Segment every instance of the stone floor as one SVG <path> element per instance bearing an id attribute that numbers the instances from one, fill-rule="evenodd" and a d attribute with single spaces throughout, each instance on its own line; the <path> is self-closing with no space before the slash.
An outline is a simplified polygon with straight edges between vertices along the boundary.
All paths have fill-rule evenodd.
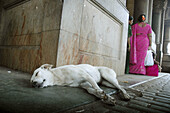
<path id="1" fill-rule="evenodd" d="M 31 77 L 31 75 L 27 73 L 25 73 L 18 71 L 13 70 L 8 68 L 0 67 L 0 109 L 1 113 L 53 113 L 62 112 L 82 106 L 89 105 L 87 104 L 98 102 L 99 100 L 95 97 L 94 96 L 89 94 L 84 90 L 79 88 L 61 87 L 57 86 L 37 89 L 38 88 L 32 88 L 29 81 Z M 166 73 L 159 73 L 159 77 L 154 77 L 138 75 L 129 75 L 131 74 L 126 75 L 118 76 L 119 83 L 124 86 L 133 86 L 133 88 L 136 84 L 140 84 L 150 80 L 157 79 L 166 75 Z M 106 88 L 102 86 L 103 89 L 108 93 L 113 93 L 117 91 L 116 89 L 112 89 Z M 83 111 L 79 111 L 77 112 L 81 112 Z M 98 110 L 100 110 L 99 107 Z M 117 108 L 120 109 L 122 108 Z"/>
<path id="2" fill-rule="evenodd" d="M 83 106 L 77 107 L 63 112 L 66 113 L 76 113 L 80 112 L 85 113 L 170 113 L 170 74 L 168 74 L 166 75 L 161 77 L 150 81 L 143 84 L 140 84 L 136 86 L 133 87 L 140 90 L 143 92 L 143 96 L 141 97 L 136 96 L 129 92 L 129 93 L 131 96 L 132 97 L 130 101 L 123 101 L 120 99 L 119 99 L 117 95 L 113 95 L 117 101 L 116 104 L 116 106 L 111 106 L 103 104 L 100 100 L 99 102 L 99 100 Z"/>

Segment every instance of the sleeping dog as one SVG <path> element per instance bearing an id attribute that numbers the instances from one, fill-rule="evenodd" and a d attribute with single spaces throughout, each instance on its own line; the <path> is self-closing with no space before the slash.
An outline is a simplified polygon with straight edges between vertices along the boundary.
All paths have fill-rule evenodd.
<path id="1" fill-rule="evenodd" d="M 88 93 L 92 94 L 101 99 L 104 103 L 115 105 L 115 101 L 114 97 L 110 96 L 110 95 L 105 93 L 98 85 L 98 83 L 100 83 L 108 87 L 115 88 L 119 89 L 125 100 L 129 100 L 130 98 L 129 94 L 125 91 L 125 89 L 120 86 L 116 78 L 116 74 L 112 69 L 105 67 L 100 67 L 92 66 L 88 64 L 72 65 L 67 65 L 55 68 L 52 68 L 52 65 L 48 64 L 45 64 L 35 70 L 31 78 L 30 82 L 31 82 L 33 87 L 43 88 L 48 86 L 52 86 L 56 85 L 60 86 L 79 87 L 86 89 L 88 92 Z M 141 95 L 141 92 L 136 90 L 132 90 L 138 95 Z"/>

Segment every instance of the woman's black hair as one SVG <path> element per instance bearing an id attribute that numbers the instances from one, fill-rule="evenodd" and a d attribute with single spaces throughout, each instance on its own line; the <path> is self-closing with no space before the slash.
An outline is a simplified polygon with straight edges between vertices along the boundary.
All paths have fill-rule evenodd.
<path id="1" fill-rule="evenodd" d="M 155 57 L 155 55 L 152 51 L 153 60 Z"/>
<path id="2" fill-rule="evenodd" d="M 153 59 L 156 59 L 156 53 L 152 52 Z"/>
<path id="3" fill-rule="evenodd" d="M 134 19 L 133 18 L 132 16 L 129 16 L 129 19 L 130 21 Z"/>
<path id="4" fill-rule="evenodd" d="M 146 19 L 146 15 L 145 14 L 141 14 L 138 18 L 139 23 L 140 22 L 144 22 Z"/>

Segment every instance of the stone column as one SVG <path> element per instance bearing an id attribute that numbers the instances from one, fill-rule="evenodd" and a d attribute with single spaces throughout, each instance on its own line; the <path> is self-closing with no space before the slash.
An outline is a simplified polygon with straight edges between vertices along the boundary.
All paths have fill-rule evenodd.
<path id="1" fill-rule="evenodd" d="M 161 16 L 162 10 L 157 10 L 155 11 L 154 9 L 153 16 L 153 20 L 152 21 L 153 25 L 152 23 L 152 28 L 156 35 L 156 42 L 155 40 L 156 44 L 158 44 L 160 43 L 160 35 L 161 29 L 160 31 L 161 27 Z"/>
<path id="2" fill-rule="evenodd" d="M 148 14 L 149 12 L 148 17 L 148 22 L 151 26 L 152 24 L 152 16 L 153 4 L 153 0 L 149 0 L 149 9 Z"/>
<path id="3" fill-rule="evenodd" d="M 162 63 L 162 71 L 165 72 L 170 72 L 169 68 L 170 70 L 170 19 L 167 19 L 165 22 L 165 30 L 164 43 L 163 42 L 164 49 L 163 47 L 164 50 L 163 51 L 164 53 Z"/>
<path id="4" fill-rule="evenodd" d="M 167 7 L 166 12 L 165 27 L 164 37 L 163 44 L 163 52 L 164 52 L 163 56 L 162 67 L 162 71 L 166 72 L 170 72 L 169 68 L 170 70 L 170 14 L 169 16 L 170 10 L 170 2 L 168 2 L 168 9 Z"/>
<path id="5" fill-rule="evenodd" d="M 163 43 L 164 41 L 163 45 L 164 43 L 164 48 L 163 49 L 164 55 L 170 55 L 170 14 L 169 16 L 170 12 L 170 2 L 168 2 L 168 5 L 166 10 L 166 14 L 164 15 L 166 15 L 165 20 L 165 26 L 164 39 Z"/>
<path id="6" fill-rule="evenodd" d="M 170 42 L 170 23 L 169 25 L 170 21 L 170 20 L 166 20 L 165 23 L 165 27 L 164 40 L 164 44 L 163 42 L 164 46 L 163 51 L 164 55 L 170 55 L 170 48 L 169 50 Z"/>
<path id="7" fill-rule="evenodd" d="M 140 14 L 145 14 L 146 16 L 146 22 L 148 22 L 149 12 L 149 2 L 151 1 L 147 0 L 135 0 L 134 14 L 134 22 L 136 23 L 137 22 L 137 18 L 138 18 Z"/>
<path id="8" fill-rule="evenodd" d="M 164 28 L 165 12 L 165 10 L 167 6 L 167 0 L 154 0 L 153 7 L 153 18 L 152 23 L 153 21 L 152 27 L 156 35 L 156 39 L 157 51 L 157 61 L 159 61 L 161 66 L 162 62 L 163 52 L 163 44 Z"/>

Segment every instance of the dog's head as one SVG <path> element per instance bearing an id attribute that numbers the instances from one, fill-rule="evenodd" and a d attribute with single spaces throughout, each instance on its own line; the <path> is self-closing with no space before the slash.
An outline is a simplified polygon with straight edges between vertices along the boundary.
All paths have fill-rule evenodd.
<path id="1" fill-rule="evenodd" d="M 53 77 L 52 79 L 53 75 L 50 70 L 52 67 L 52 66 L 53 65 L 45 64 L 35 70 L 32 76 L 30 81 L 33 87 L 40 88 L 46 87 L 53 84 Z"/>

